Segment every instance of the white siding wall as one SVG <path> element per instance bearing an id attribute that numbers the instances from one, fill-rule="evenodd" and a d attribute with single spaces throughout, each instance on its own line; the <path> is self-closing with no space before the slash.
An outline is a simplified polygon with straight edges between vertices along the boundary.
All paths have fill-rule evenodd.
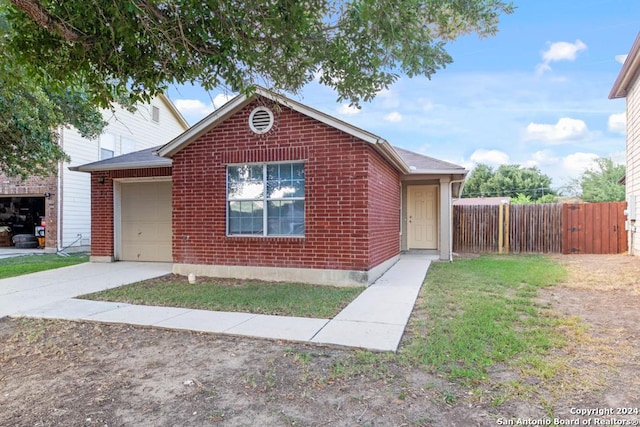
<path id="1" fill-rule="evenodd" d="M 631 221 L 629 237 L 629 244 L 631 253 L 635 255 L 640 255 L 640 217 L 637 216 L 640 214 L 640 82 L 636 79 L 626 96 L 627 135 L 626 138 L 626 188 L 627 202 L 633 199 L 629 196 L 635 196 L 636 221 Z"/>
<path id="2" fill-rule="evenodd" d="M 61 205 L 62 237 L 59 246 L 90 246 L 91 232 L 90 174 L 71 171 L 67 168 L 100 160 L 100 146 L 99 139 L 89 140 L 82 138 L 74 128 L 64 130 L 62 143 L 67 154 L 71 157 L 71 161 L 65 164 L 61 170 L 63 187 Z M 105 111 L 103 115 L 109 123 L 104 132 L 115 136 L 115 155 L 161 145 L 174 138 L 185 130 L 182 124 L 160 98 L 156 98 L 148 105 L 143 105 L 133 114 L 119 107 L 114 111 Z M 159 107 L 159 122 L 152 121 L 152 106 Z"/>

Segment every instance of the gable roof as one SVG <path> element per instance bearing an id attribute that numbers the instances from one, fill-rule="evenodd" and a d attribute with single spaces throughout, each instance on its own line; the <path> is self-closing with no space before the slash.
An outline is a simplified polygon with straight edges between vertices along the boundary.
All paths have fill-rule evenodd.
<path id="1" fill-rule="evenodd" d="M 640 32 L 639 32 L 624 63 L 618 76 L 609 94 L 609 99 L 622 98 L 626 97 L 629 90 L 636 80 L 638 76 L 638 72 L 640 69 Z"/>
<path id="2" fill-rule="evenodd" d="M 157 146 L 142 150 L 82 165 L 68 168 L 73 171 L 89 172 L 113 170 L 152 168 L 161 167 L 172 167 L 172 159 L 157 156 L 157 150 L 162 146 Z"/>
<path id="3" fill-rule="evenodd" d="M 261 87 L 256 87 L 255 92 L 248 96 L 243 94 L 237 96 L 158 150 L 158 155 L 164 157 L 171 157 L 178 152 L 193 142 L 199 137 L 219 125 L 259 96 L 263 97 L 330 126 L 371 144 L 395 167 L 403 173 L 408 173 L 410 168 L 385 139 L 334 117 L 321 112 L 310 107 Z"/>
<path id="4" fill-rule="evenodd" d="M 402 157 L 409 167 L 409 173 L 416 174 L 434 173 L 445 174 L 466 174 L 467 170 L 461 166 L 424 155 L 394 146 L 394 150 Z"/>
<path id="5" fill-rule="evenodd" d="M 170 167 L 172 163 L 171 157 L 184 148 L 240 110 L 258 96 L 262 96 L 371 144 L 389 163 L 405 175 L 436 174 L 444 175 L 449 174 L 459 175 L 463 178 L 468 172 L 464 167 L 400 148 L 391 146 L 386 140 L 376 135 L 300 103 L 262 88 L 258 87 L 252 96 L 239 95 L 166 144 L 164 145 L 70 168 L 72 170 L 86 172 L 143 168 Z M 168 105 L 174 105 L 169 101 Z"/>

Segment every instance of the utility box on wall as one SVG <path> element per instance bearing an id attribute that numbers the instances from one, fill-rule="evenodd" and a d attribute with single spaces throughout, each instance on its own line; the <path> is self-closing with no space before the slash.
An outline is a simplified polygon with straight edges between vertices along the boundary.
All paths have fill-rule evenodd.
<path id="1" fill-rule="evenodd" d="M 628 195 L 627 200 L 627 208 L 625 212 L 626 215 L 628 220 L 633 221 L 631 220 L 636 220 L 636 196 L 634 195 Z"/>

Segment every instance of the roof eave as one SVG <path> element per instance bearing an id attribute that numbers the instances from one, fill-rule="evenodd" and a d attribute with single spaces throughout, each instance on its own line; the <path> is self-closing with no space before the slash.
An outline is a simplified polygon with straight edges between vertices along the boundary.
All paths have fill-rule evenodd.
<path id="1" fill-rule="evenodd" d="M 386 140 L 382 139 L 377 139 L 373 144 L 374 148 L 395 168 L 403 174 L 405 174 L 409 171 L 409 167 L 406 163 L 398 153 Z"/>
<path id="2" fill-rule="evenodd" d="M 627 96 L 628 89 L 633 82 L 640 68 L 640 33 L 638 33 L 633 45 L 619 73 L 609 94 L 609 99 L 623 98 Z"/>
<path id="3" fill-rule="evenodd" d="M 184 117 L 180 112 L 172 101 L 162 92 L 159 97 L 167 106 L 183 128 L 185 130 L 189 128 L 189 124 Z"/>
<path id="4" fill-rule="evenodd" d="M 93 172 L 116 170 L 139 169 L 144 169 L 166 167 L 172 167 L 172 162 L 163 157 L 162 162 L 136 162 L 117 164 L 96 165 L 94 166 L 90 165 L 85 165 L 69 167 L 69 170 L 88 173 Z"/>
<path id="5" fill-rule="evenodd" d="M 433 174 L 440 175 L 457 175 L 466 176 L 469 171 L 465 169 L 424 169 L 420 170 L 411 170 L 405 174 L 409 176 L 414 175 L 420 175 L 424 174 L 435 175 Z"/>

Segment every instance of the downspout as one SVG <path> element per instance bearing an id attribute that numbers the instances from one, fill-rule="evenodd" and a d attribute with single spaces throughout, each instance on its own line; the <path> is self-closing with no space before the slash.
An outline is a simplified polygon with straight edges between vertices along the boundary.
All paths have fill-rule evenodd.
<path id="1" fill-rule="evenodd" d="M 465 178 L 457 180 L 453 180 L 449 182 L 449 198 L 450 218 L 451 216 L 449 231 L 449 262 L 453 262 L 453 200 L 452 191 L 454 183 L 461 183 L 460 193 L 462 193 L 463 185 L 464 187 Z"/>
<path id="2" fill-rule="evenodd" d="M 62 209 L 63 211 L 62 202 L 62 186 L 63 176 L 64 160 L 61 160 L 59 164 L 58 170 L 57 183 L 57 192 L 56 196 L 57 202 L 57 215 L 56 222 L 57 226 L 56 235 L 56 252 L 61 252 L 63 247 L 62 244 Z M 60 128 L 60 145 L 62 150 L 64 151 L 64 128 L 62 125 Z"/>

